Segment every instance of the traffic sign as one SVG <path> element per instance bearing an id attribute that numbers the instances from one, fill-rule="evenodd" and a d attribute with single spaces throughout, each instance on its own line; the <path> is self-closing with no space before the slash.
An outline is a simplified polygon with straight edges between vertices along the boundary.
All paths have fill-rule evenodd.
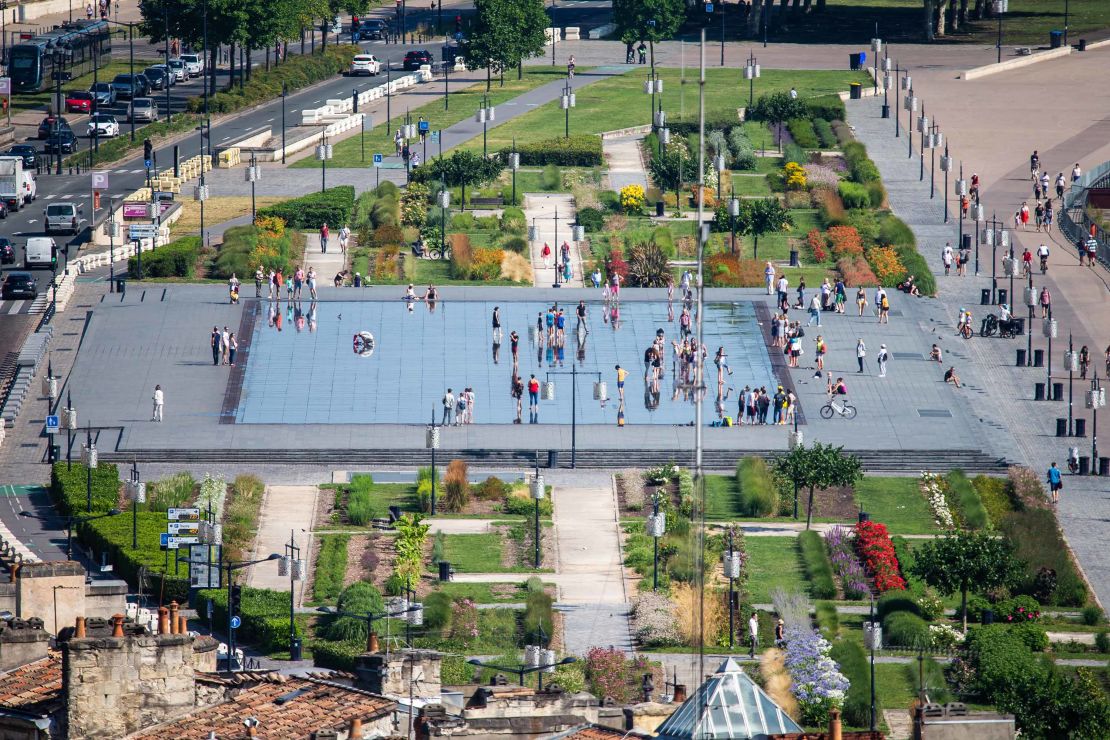
<path id="1" fill-rule="evenodd" d="M 438 142 L 440 138 L 440 132 L 441 131 L 437 130 L 430 133 L 430 140 L 434 143 Z"/>
<path id="2" fill-rule="evenodd" d="M 714 9 L 713 3 L 706 3 L 705 6 L 705 12 L 708 13 L 712 13 Z"/>
<path id="3" fill-rule="evenodd" d="M 147 170 L 151 169 L 152 165 L 153 164 L 151 159 L 145 159 L 144 161 L 144 165 Z"/>
<path id="4" fill-rule="evenodd" d="M 200 508 L 195 507 L 187 508 L 176 508 L 172 507 L 167 509 L 167 518 L 172 521 L 199 521 L 200 517 Z"/>
<path id="5" fill-rule="evenodd" d="M 379 153 L 373 153 L 373 163 L 375 167 L 380 167 L 383 162 L 383 154 Z"/>
<path id="6" fill-rule="evenodd" d="M 134 240 L 150 238 L 154 238 L 157 233 L 157 227 L 152 224 L 134 224 L 129 226 L 129 239 Z"/>
<path id="7" fill-rule="evenodd" d="M 231 622 L 231 629 L 238 629 L 241 625 L 241 618 L 237 615 L 232 617 Z"/>
<path id="8" fill-rule="evenodd" d="M 419 131 L 424 132 L 428 132 L 430 129 L 430 122 L 425 120 L 420 120 L 418 124 Z"/>
<path id="9" fill-rule="evenodd" d="M 5 76 L 6 77 L 0 77 L 0 95 L 11 95 L 11 82 L 10 78 Z"/>
<path id="10" fill-rule="evenodd" d="M 57 433 L 60 428 L 60 421 L 58 415 L 48 415 L 46 418 L 46 430 L 48 434 Z"/>
<path id="11" fill-rule="evenodd" d="M 91 175 L 91 188 L 94 190 L 109 190 L 109 179 L 108 172 L 93 172 Z"/>
<path id="12" fill-rule="evenodd" d="M 168 534 L 167 541 L 167 549 L 177 549 L 184 545 L 200 544 L 200 540 L 199 536 L 185 536 Z"/>
<path id="13" fill-rule="evenodd" d="M 168 527 L 169 534 L 174 535 L 200 535 L 200 522 L 187 522 L 169 522 Z"/>

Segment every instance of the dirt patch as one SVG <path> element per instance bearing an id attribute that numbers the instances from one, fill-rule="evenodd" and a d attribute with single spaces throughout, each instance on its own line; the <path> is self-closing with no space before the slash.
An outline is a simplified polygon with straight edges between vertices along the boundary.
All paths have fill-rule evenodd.
<path id="1" fill-rule="evenodd" d="M 369 547 L 371 539 L 371 535 L 353 535 L 348 542 L 347 556 L 347 566 L 344 578 L 344 587 L 359 581 L 372 581 L 374 575 L 371 568 L 367 567 L 362 557 Z"/>
<path id="2" fill-rule="evenodd" d="M 493 527 L 493 531 L 501 536 L 504 544 L 501 555 L 501 564 L 504 568 L 533 567 L 535 561 L 534 526 L 531 522 L 509 526 L 501 526 Z M 554 529 L 549 527 L 541 530 L 541 566 L 548 568 L 554 568 L 556 560 L 556 554 Z M 518 535 L 521 530 L 524 537 L 514 537 L 512 531 L 513 527 L 519 528 Z"/>
<path id="3" fill-rule="evenodd" d="M 629 469 L 615 475 L 617 487 L 618 504 L 622 516 L 635 517 L 646 517 L 651 514 L 654 496 L 660 493 L 671 501 L 674 508 L 679 506 L 679 496 L 677 483 L 672 481 L 661 485 L 652 484 L 645 481 L 641 470 Z"/>
<path id="4" fill-rule="evenodd" d="M 839 487 L 815 491 L 813 517 L 836 519 L 840 521 L 853 521 L 857 519 L 859 508 L 855 501 L 851 487 Z M 808 500 L 808 490 L 799 490 L 799 503 L 800 513 L 804 513 L 806 504 Z"/>
<path id="5" fill-rule="evenodd" d="M 337 491 L 329 488 L 321 488 L 317 498 L 317 502 L 313 525 L 316 528 L 325 528 L 330 524 L 336 523 L 333 519 L 333 515 L 336 511 L 336 507 Z"/>

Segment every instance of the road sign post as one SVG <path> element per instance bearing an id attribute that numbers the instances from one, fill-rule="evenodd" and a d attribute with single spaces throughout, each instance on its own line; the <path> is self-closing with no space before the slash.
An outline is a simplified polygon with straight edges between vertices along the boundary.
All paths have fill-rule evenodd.
<path id="1" fill-rule="evenodd" d="M 373 153 L 373 165 L 375 169 L 375 186 L 377 187 L 380 182 L 380 169 L 383 163 L 383 153 Z"/>

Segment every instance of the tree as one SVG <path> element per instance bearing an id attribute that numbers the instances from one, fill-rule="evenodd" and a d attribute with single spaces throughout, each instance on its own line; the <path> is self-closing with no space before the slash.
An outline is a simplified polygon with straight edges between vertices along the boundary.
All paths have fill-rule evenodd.
<path id="1" fill-rule="evenodd" d="M 761 235 L 783 231 L 793 226 L 794 222 L 788 210 L 784 208 L 776 197 L 762 199 L 741 201 L 740 214 L 737 220 L 737 232 L 747 235 L 752 235 L 754 239 L 753 258 L 758 260 L 758 240 Z"/>
<path id="2" fill-rule="evenodd" d="M 498 157 L 487 158 L 468 150 L 455 150 L 450 156 L 436 159 L 413 170 L 411 174 L 412 180 L 418 182 L 440 181 L 449 187 L 461 187 L 462 202 L 465 203 L 465 191 L 467 186 L 476 186 L 490 182 L 497 178 L 502 168 L 502 163 Z"/>
<path id="3" fill-rule="evenodd" d="M 927 543 L 915 553 L 911 572 L 945 594 L 961 593 L 962 628 L 967 631 L 967 595 L 972 584 L 981 591 L 1003 585 L 1009 581 L 1016 568 L 1011 546 L 1007 540 L 987 533 L 961 531 Z"/>
<path id="4" fill-rule="evenodd" d="M 506 66 L 515 65 L 522 59 L 523 45 L 519 44 L 517 24 L 522 21 L 519 6 L 532 0 L 475 0 L 476 13 L 466 51 L 467 66 L 471 69 L 480 69 L 484 67 L 487 71 L 487 92 L 491 86 L 492 68 L 496 66 L 503 70 Z M 544 25 L 548 25 L 545 16 Z"/>
<path id="5" fill-rule="evenodd" d="M 671 38 L 675 35 L 685 18 L 685 0 L 613 0 L 613 20 L 617 27 L 617 33 L 624 43 L 633 43 L 641 40 L 653 43 Z"/>
<path id="6" fill-rule="evenodd" d="M 799 445 L 774 461 L 775 474 L 795 484 L 795 512 L 797 503 L 797 489 L 809 488 L 806 529 L 810 528 L 815 488 L 824 489 L 835 486 L 853 486 L 863 477 L 862 464 L 856 456 L 844 453 L 843 448 L 816 442 L 811 446 Z"/>

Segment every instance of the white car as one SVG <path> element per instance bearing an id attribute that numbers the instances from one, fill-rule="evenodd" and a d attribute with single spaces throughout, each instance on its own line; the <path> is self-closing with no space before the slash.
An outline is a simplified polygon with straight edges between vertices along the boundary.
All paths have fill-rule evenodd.
<path id="1" fill-rule="evenodd" d="M 88 124 L 87 136 L 91 138 L 95 136 L 108 138 L 118 136 L 120 132 L 120 128 L 119 124 L 113 116 L 106 114 L 96 114 L 90 117 Z"/>
<path id="2" fill-rule="evenodd" d="M 179 58 L 170 58 L 168 65 L 177 82 L 185 82 L 188 78 L 188 74 L 183 61 Z"/>
<path id="3" fill-rule="evenodd" d="M 350 66 L 349 73 L 351 76 L 360 75 L 379 75 L 381 70 L 381 63 L 374 55 L 368 54 L 359 54 L 354 57 Z"/>
<path id="4" fill-rule="evenodd" d="M 182 54 L 180 58 L 183 63 L 188 76 L 191 78 L 199 76 L 204 70 L 205 66 L 203 57 L 198 54 Z"/>

